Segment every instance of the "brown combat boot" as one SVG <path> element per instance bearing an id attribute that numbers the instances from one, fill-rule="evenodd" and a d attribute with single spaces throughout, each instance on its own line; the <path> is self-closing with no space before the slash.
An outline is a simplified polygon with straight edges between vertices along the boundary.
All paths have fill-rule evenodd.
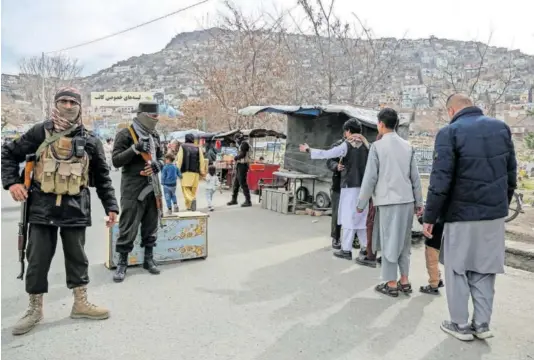
<path id="1" fill-rule="evenodd" d="M 84 286 L 73 289 L 74 298 L 74 302 L 71 313 L 70 317 L 74 319 L 81 319 L 81 318 L 97 320 L 101 320 L 109 318 L 109 310 L 105 308 L 97 306 L 89 302 L 87 296 L 87 288 Z"/>
<path id="2" fill-rule="evenodd" d="M 28 332 L 34 328 L 43 318 L 43 294 L 29 294 L 29 305 L 27 310 L 25 314 L 15 325 L 12 331 L 12 335 L 22 335 Z"/>

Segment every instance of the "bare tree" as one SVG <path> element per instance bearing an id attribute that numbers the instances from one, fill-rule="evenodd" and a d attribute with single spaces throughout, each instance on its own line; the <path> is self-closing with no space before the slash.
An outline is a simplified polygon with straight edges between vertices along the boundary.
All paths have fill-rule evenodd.
<path id="1" fill-rule="evenodd" d="M 208 60 L 194 63 L 192 71 L 200 78 L 208 92 L 207 97 L 215 99 L 219 106 L 218 120 L 224 122 L 227 129 L 254 127 L 257 120 L 255 117 L 243 117 L 237 114 L 239 109 L 251 105 L 258 105 L 286 102 L 292 91 L 288 77 L 290 62 L 286 49 L 281 44 L 283 40 L 281 18 L 272 21 L 265 13 L 258 16 L 245 16 L 241 10 L 230 2 L 225 2 L 227 14 L 220 14 L 218 27 L 210 31 L 211 37 L 210 42 L 214 49 L 212 57 L 220 60 L 216 62 Z"/>
<path id="2" fill-rule="evenodd" d="M 300 24 L 296 29 L 304 36 L 307 30 L 314 34 L 306 38 L 311 41 L 318 55 L 312 61 L 317 63 L 323 81 L 314 81 L 316 92 L 329 102 L 340 101 L 362 104 L 373 90 L 384 87 L 389 75 L 394 71 L 396 63 L 396 53 L 402 42 L 394 39 L 376 39 L 371 29 L 365 26 L 358 16 L 353 13 L 353 23 L 341 21 L 334 12 L 335 8 L 335 0 L 315 0 L 313 5 L 311 0 L 298 0 L 298 3 L 304 12 L 311 29 L 305 29 Z"/>
<path id="3" fill-rule="evenodd" d="M 76 77 L 80 75 L 83 69 L 76 59 L 71 59 L 61 55 L 56 56 L 36 56 L 23 59 L 20 63 L 20 77 L 29 101 L 44 108 L 45 116 L 49 116 L 53 100 L 54 94 L 61 86 L 68 86 L 72 84 Z"/>
<path id="4" fill-rule="evenodd" d="M 436 68 L 441 79 L 428 86 L 434 99 L 444 106 L 447 97 L 453 93 L 464 93 L 483 106 L 489 116 L 495 116 L 498 103 L 503 103 L 515 74 L 513 62 L 513 53 L 508 51 L 501 56 L 500 63 L 507 62 L 507 68 L 501 72 L 494 72 L 491 68 L 495 65 L 490 63 L 491 44 L 493 33 L 491 32 L 486 42 L 469 42 L 471 46 L 462 49 L 467 53 L 463 56 L 446 56 L 448 49 L 438 49 L 437 45 L 440 41 L 431 36 L 431 42 L 435 57 L 437 61 Z"/>

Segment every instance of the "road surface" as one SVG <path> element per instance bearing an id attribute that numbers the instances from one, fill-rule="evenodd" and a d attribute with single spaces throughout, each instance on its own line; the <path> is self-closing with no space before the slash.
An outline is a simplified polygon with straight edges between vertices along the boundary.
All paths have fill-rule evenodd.
<path id="1" fill-rule="evenodd" d="M 117 360 L 175 359 L 227 360 L 335 360 L 354 359 L 435 360 L 444 359 L 525 360 L 534 358 L 534 274 L 507 268 L 507 274 L 498 278 L 493 326 L 496 337 L 485 342 L 463 343 L 444 334 L 438 324 L 447 316 L 445 296 L 435 297 L 415 293 L 410 297 L 388 298 L 375 293 L 373 288 L 379 280 L 379 271 L 334 258 L 330 253 L 328 234 L 330 218 L 282 215 L 260 209 L 257 204 L 252 208 L 226 208 L 229 193 L 216 194 L 216 210 L 209 219 L 209 259 L 162 266 L 162 275 L 152 276 L 140 268 L 131 268 L 124 283 L 112 283 L 112 273 L 103 266 L 106 253 L 105 232 L 102 207 L 93 192 L 93 226 L 88 232 L 87 250 L 90 261 L 90 299 L 111 309 L 111 319 L 103 321 L 73 320 L 68 317 L 73 299 L 65 284 L 63 256 L 60 245 L 49 274 L 50 292 L 45 297 L 45 320 L 29 334 L 19 337 L 11 336 L 11 327 L 25 310 L 27 299 L 22 281 L 15 279 L 18 272 L 16 244 L 18 209 L 6 191 L 2 195 L 2 358 L 12 360 L 74 359 L 79 360 L 112 359 Z M 423 251 L 417 247 L 412 254 L 412 283 L 417 288 L 426 281 Z M 199 192 L 199 208 L 206 205 L 202 187 Z M 114 173 L 114 184 L 119 187 L 119 173 Z"/>

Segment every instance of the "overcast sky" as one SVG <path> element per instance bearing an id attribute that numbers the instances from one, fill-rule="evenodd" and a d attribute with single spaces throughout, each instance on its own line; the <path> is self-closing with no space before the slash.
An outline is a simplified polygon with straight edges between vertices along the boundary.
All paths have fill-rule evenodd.
<path id="1" fill-rule="evenodd" d="M 336 0 L 336 14 L 348 19 L 353 11 L 371 27 L 377 36 L 418 38 L 434 36 L 459 40 L 487 40 L 489 33 L 493 29 L 492 45 L 517 49 L 534 56 L 534 2 L 525 0 L 451 0 L 439 2 L 431 2 L 427 0 L 390 0 L 372 1 Z M 195 3 L 200 0 L 90 0 L 80 1 L 58 0 L 2 0 L 2 41 L 1 45 L 2 73 L 18 73 L 18 62 L 21 57 L 39 55 L 43 52 L 54 51 L 115 32 L 155 18 Z M 221 0 L 209 0 L 207 3 L 128 33 L 70 51 L 66 55 L 78 58 L 84 65 L 84 75 L 88 75 L 130 57 L 160 51 L 177 33 L 205 28 L 212 24 L 221 8 Z M 234 0 L 247 12 L 267 11 L 273 13 L 291 9 L 297 20 L 302 18 L 300 11 L 294 8 L 297 0 Z"/>

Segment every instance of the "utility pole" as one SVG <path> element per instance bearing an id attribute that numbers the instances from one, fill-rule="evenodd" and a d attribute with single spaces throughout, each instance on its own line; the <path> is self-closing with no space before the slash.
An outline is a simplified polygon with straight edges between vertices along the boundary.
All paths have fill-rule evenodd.
<path id="1" fill-rule="evenodd" d="M 42 70 L 41 77 L 41 84 L 42 90 L 41 88 L 42 108 L 43 120 L 46 119 L 46 110 L 45 101 L 46 103 L 45 96 L 45 82 L 44 78 L 45 74 L 45 56 L 44 52 L 42 52 L 41 65 L 41 72 Z"/>

